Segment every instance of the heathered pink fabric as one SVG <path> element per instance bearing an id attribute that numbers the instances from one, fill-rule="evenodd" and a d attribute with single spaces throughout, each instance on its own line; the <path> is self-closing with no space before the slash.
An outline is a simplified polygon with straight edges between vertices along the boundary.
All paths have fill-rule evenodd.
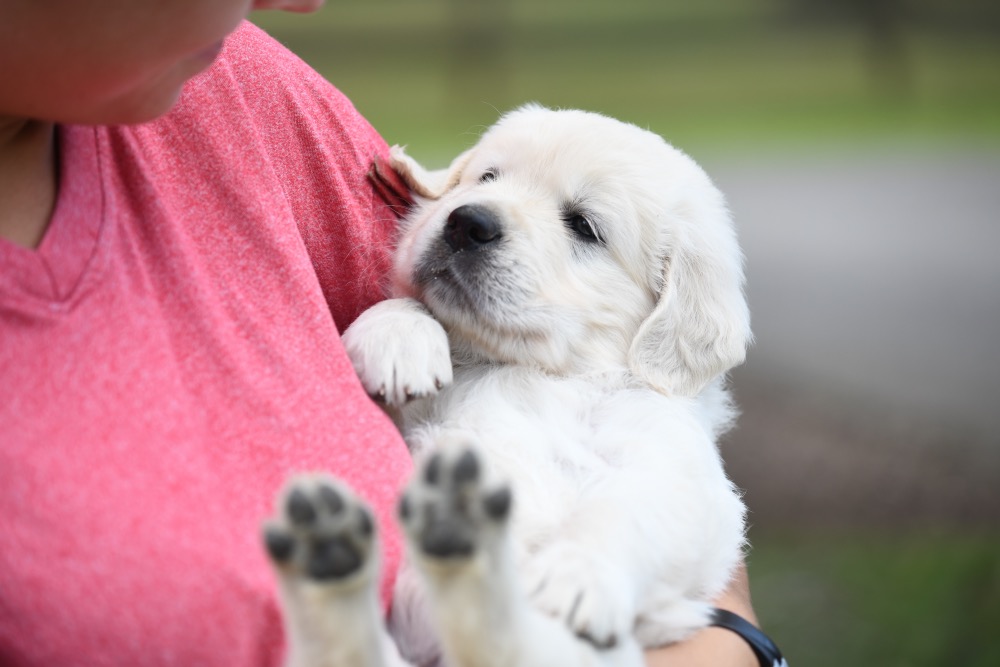
<path id="1" fill-rule="evenodd" d="M 390 511 L 410 464 L 403 444 L 387 419 L 365 396 L 344 352 L 337 332 L 379 297 L 395 218 L 366 177 L 374 156 L 386 154 L 386 145 L 339 93 L 266 35 L 247 24 L 230 37 L 218 63 L 188 84 L 178 106 L 160 121 L 131 128 L 60 128 L 61 185 L 57 209 L 41 247 L 33 252 L 0 240 L 0 663 L 7 665 L 272 665 L 280 662 L 284 648 L 275 584 L 261 545 L 260 527 L 281 484 L 292 471 L 329 469 L 347 480 L 376 506 L 382 527 L 387 591 L 401 551 Z"/>

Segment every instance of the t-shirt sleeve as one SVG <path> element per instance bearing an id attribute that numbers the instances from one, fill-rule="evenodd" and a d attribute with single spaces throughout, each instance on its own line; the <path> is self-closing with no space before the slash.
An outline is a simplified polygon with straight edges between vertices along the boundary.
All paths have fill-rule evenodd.
<path id="1" fill-rule="evenodd" d="M 342 332 L 363 310 L 385 296 L 399 209 L 383 182 L 374 180 L 375 162 L 385 162 L 389 150 L 385 142 L 344 95 L 292 53 L 254 25 L 246 23 L 228 38 L 222 63 L 236 81 L 286 197 L 336 323 Z"/>

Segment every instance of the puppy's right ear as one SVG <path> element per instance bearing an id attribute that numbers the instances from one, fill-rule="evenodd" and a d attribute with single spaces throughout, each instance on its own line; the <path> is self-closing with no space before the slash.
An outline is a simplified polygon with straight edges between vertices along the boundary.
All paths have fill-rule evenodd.
<path id="1" fill-rule="evenodd" d="M 685 189 L 687 196 L 675 209 L 676 228 L 673 232 L 672 246 L 663 260 L 663 279 L 658 302 L 653 311 L 640 326 L 629 351 L 629 364 L 635 374 L 668 395 L 695 396 L 713 379 L 742 363 L 751 339 L 749 312 L 743 289 L 744 279 L 743 260 L 729 214 L 721 195 L 706 178 L 701 184 L 697 181 L 687 183 Z"/>
<path id="2" fill-rule="evenodd" d="M 439 170 L 429 171 L 405 153 L 404 147 L 393 145 L 390 150 L 391 165 L 413 192 L 422 197 L 433 200 L 439 199 L 458 184 L 462 174 L 472 155 L 471 149 L 464 152 L 452 161 L 451 165 L 447 168 Z"/>

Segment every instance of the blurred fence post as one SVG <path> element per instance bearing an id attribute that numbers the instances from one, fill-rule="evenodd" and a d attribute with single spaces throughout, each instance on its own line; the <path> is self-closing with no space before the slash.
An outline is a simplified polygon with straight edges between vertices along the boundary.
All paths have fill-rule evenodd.
<path id="1" fill-rule="evenodd" d="M 449 89 L 450 103 L 474 111 L 478 110 L 477 116 L 491 117 L 495 114 L 487 105 L 507 98 L 507 91 L 509 84 L 509 70 L 508 61 L 512 23 L 510 0 L 450 0 Z"/>
<path id="2" fill-rule="evenodd" d="M 797 13 L 812 23 L 849 23 L 861 30 L 863 42 L 863 57 L 868 76 L 877 94 L 883 96 L 900 98 L 909 96 L 912 91 L 911 65 L 903 37 L 903 28 L 909 9 L 905 0 L 792 0 Z"/>
<path id="3" fill-rule="evenodd" d="M 879 94 L 902 98 L 910 95 L 912 91 L 912 78 L 910 64 L 903 38 L 903 23 L 904 17 L 903 0 L 870 0 L 855 3 L 860 12 L 866 33 L 868 66 Z"/>

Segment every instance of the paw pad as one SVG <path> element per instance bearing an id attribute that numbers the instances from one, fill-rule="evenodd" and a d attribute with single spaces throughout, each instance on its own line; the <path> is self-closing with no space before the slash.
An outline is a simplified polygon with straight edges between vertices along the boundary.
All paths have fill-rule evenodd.
<path id="1" fill-rule="evenodd" d="M 478 550 L 486 533 L 506 523 L 512 504 L 512 494 L 508 486 L 489 486 L 484 480 L 484 469 L 479 455 L 472 448 L 462 448 L 455 450 L 437 451 L 426 459 L 399 503 L 398 511 L 400 520 L 407 530 L 412 545 L 423 555 L 437 560 L 469 558 Z"/>
<path id="2" fill-rule="evenodd" d="M 301 477 L 291 481 L 279 503 L 279 515 L 264 527 L 264 541 L 266 549 L 274 563 L 286 571 L 298 573 L 308 578 L 319 581 L 341 580 L 350 576 L 361 569 L 371 554 L 374 535 L 374 522 L 369 509 L 347 489 L 331 479 L 316 477 Z"/>

